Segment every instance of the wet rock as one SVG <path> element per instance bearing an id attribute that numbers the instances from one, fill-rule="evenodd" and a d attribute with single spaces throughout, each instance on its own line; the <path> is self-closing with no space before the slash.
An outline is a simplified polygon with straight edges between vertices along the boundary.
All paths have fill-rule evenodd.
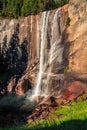
<path id="1" fill-rule="evenodd" d="M 49 89 L 49 93 L 51 96 L 58 97 L 59 96 L 62 89 L 63 89 L 64 83 L 64 77 L 65 79 L 64 74 L 51 74 L 50 77 L 49 84 L 48 82 Z"/>
<path id="2" fill-rule="evenodd" d="M 1 89 L 0 91 L 0 95 L 4 95 L 3 96 L 6 94 L 6 90 L 5 89 Z"/>
<path id="3" fill-rule="evenodd" d="M 27 117 L 27 122 L 29 123 L 33 121 L 35 121 L 39 119 L 40 120 L 41 119 L 45 119 L 49 113 L 50 111 L 51 113 L 52 109 L 55 109 L 58 105 L 54 97 L 48 96 L 47 98 L 43 99 L 43 101 L 36 107 L 34 111 L 31 115 Z"/>
<path id="4" fill-rule="evenodd" d="M 24 95 L 28 90 L 32 88 L 30 83 L 28 79 L 23 79 L 19 81 L 15 89 L 15 93 L 19 95 Z"/>
<path id="5" fill-rule="evenodd" d="M 10 93 L 12 92 L 16 85 L 16 77 L 15 77 L 11 78 L 11 79 L 8 84 L 7 88 L 7 92 Z"/>
<path id="6" fill-rule="evenodd" d="M 3 44 L 3 40 L 5 44 L 7 46 L 2 49 L 6 48 L 3 52 L 5 51 L 8 63 L 8 67 L 9 69 L 15 67 L 13 68 L 17 67 L 16 72 L 17 74 L 18 70 L 20 74 L 25 74 L 27 77 L 27 73 L 30 75 L 34 75 L 32 78 L 33 85 L 35 84 L 38 74 L 40 59 L 40 54 L 42 38 L 42 31 L 41 27 L 43 23 L 42 21 L 43 19 L 45 23 L 43 27 L 44 31 L 43 38 L 44 48 L 43 55 L 44 63 L 42 63 L 46 66 L 45 68 L 44 66 L 46 75 L 45 79 L 49 79 L 48 74 L 49 76 L 48 71 L 50 71 L 50 69 L 54 72 L 52 73 L 57 73 L 61 71 L 63 68 L 62 64 L 63 62 L 63 57 L 62 59 L 63 52 L 62 35 L 66 27 L 65 25 L 65 21 L 68 13 L 67 6 L 68 8 L 67 4 L 65 7 L 57 9 L 55 9 L 51 11 L 47 11 L 45 14 L 45 18 L 46 16 L 45 20 L 43 16 L 44 13 L 41 13 L 37 15 L 32 15 L 27 17 L 9 20 L 10 19 L 4 20 L 5 19 L 0 20 L 1 24 L 0 29 L 1 34 L 3 34 L 4 35 L 0 35 L 0 43 Z M 48 83 L 46 81 L 43 86 L 47 86 Z M 51 55 L 53 57 L 51 62 L 50 63 Z M 51 53 L 51 47 L 53 50 Z M 53 51 L 53 54 L 49 54 L 52 53 Z M 8 53 L 8 58 L 7 56 Z M 51 46 L 52 43 L 52 47 Z M 47 63 L 47 67 L 46 65 Z M 26 73 L 25 71 L 26 69 Z"/>
<path id="7" fill-rule="evenodd" d="M 40 103 L 44 97 L 40 96 L 36 96 L 34 100 L 36 103 Z"/>

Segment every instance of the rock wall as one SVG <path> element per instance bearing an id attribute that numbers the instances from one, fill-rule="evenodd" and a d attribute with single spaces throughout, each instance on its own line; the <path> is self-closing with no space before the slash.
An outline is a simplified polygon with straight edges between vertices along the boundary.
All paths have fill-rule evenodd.
<path id="1" fill-rule="evenodd" d="M 25 79 L 29 79 L 32 85 L 32 87 L 36 85 L 39 70 L 41 65 L 40 61 L 41 55 L 41 47 L 44 43 L 43 52 L 43 59 L 42 57 L 43 63 L 42 62 L 43 69 L 43 73 L 41 76 L 40 87 L 43 91 L 43 93 L 46 89 L 49 93 L 49 94 L 57 96 L 66 84 L 67 82 L 71 82 L 73 80 L 77 80 L 86 81 L 87 73 L 87 59 L 86 55 L 87 51 L 87 43 L 86 45 L 87 39 L 86 35 L 87 33 L 87 2 L 83 0 L 70 0 L 69 5 L 66 5 L 58 9 L 41 13 L 37 15 L 32 15 L 27 17 L 23 17 L 16 19 L 1 19 L 0 22 L 0 50 L 1 56 L 4 55 L 4 58 L 4 62 L 8 63 L 9 68 L 14 68 L 14 65 L 16 65 L 16 69 L 19 68 L 23 67 L 22 71 L 21 69 L 21 74 L 22 78 L 19 80 Z M 10 47 L 10 53 L 9 58 L 7 54 L 8 51 Z M 70 23 L 67 24 L 66 22 L 68 18 L 70 19 Z M 13 62 L 10 61 L 12 55 L 12 60 Z M 43 44 L 41 46 L 41 44 L 43 40 Z M 15 75 L 13 75 L 9 78 L 11 79 L 11 77 Z M 6 57 L 8 57 L 7 59 L 6 61 Z M 6 45 L 3 44 L 6 43 Z M 14 45 L 17 44 L 16 46 Z M 16 59 L 17 56 L 17 61 Z"/>
<path id="2" fill-rule="evenodd" d="M 17 61 L 15 55 L 17 54 L 13 52 L 15 51 L 18 54 L 17 57 L 23 57 L 18 59 L 19 64 L 23 64 L 19 66 L 22 67 L 23 65 L 27 66 L 23 69 L 27 71 L 25 71 L 25 74 L 23 70 L 22 77 L 23 78 L 21 79 L 26 78 L 30 80 L 31 77 L 31 83 L 32 83 L 34 87 L 36 83 L 36 77 L 38 76 L 38 72 L 40 67 L 40 59 L 41 55 L 40 53 L 42 38 L 43 40 L 44 45 L 43 58 L 44 70 L 43 75 L 41 81 L 41 86 L 45 86 L 45 90 L 47 86 L 50 86 L 50 88 L 53 91 L 54 84 L 53 84 L 55 81 L 55 86 L 61 80 L 61 76 L 58 80 L 54 81 L 56 76 L 57 78 L 58 76 L 58 74 L 63 74 L 63 68 L 64 70 L 63 61 L 63 51 L 64 47 L 62 43 L 62 41 L 65 29 L 65 23 L 67 15 L 67 10 L 68 6 L 67 5 L 61 8 L 46 12 L 41 13 L 37 15 L 32 15 L 27 17 L 23 17 L 18 19 L 11 19 L 13 20 L 7 19 L 1 19 L 0 22 L 0 37 L 1 53 L 3 56 L 4 54 L 8 61 L 11 59 L 10 63 L 9 61 L 9 68 L 10 68 L 15 69 L 11 67 L 15 65 Z M 42 29 L 43 18 L 43 14 L 45 13 L 45 21 L 44 19 L 45 24 Z M 25 45 L 27 49 L 27 52 L 25 48 L 23 52 L 21 49 L 21 46 L 23 46 Z M 9 51 L 9 48 L 13 50 L 12 52 L 8 51 L 10 56 L 9 55 L 10 58 L 7 58 L 8 57 L 7 52 L 8 49 Z M 3 41 L 6 41 L 6 46 L 7 50 L 3 48 L 5 47 L 4 46 Z M 26 53 L 27 57 L 27 59 L 28 60 L 24 61 L 25 57 L 22 56 Z M 18 68 L 17 64 L 16 66 L 16 68 Z M 44 32 L 41 31 L 44 29 Z M 15 44 L 17 44 L 16 48 L 15 45 Z M 15 56 L 15 60 L 13 59 Z M 22 61 L 21 63 L 21 59 L 23 59 Z M 23 75 L 23 72 L 24 74 L 24 78 Z M 12 60 L 11 58 L 11 57 L 12 55 Z M 16 61 L 14 62 L 12 62 L 12 61 Z M 51 84 L 48 83 L 50 82 Z M 42 34 L 43 32 L 43 36 Z M 3 53 L 2 51 L 3 49 Z M 50 81 L 51 79 L 51 83 Z"/>
<path id="3" fill-rule="evenodd" d="M 76 79 L 82 80 L 87 79 L 87 55 L 86 57 L 87 53 L 87 36 L 86 38 L 87 32 L 87 28 L 86 30 L 87 26 L 87 2 L 84 0 L 72 0 L 74 1 L 70 1 L 69 5 L 68 12 L 70 19 L 70 26 L 67 28 L 66 33 L 68 35 L 66 43 L 69 47 L 68 56 L 68 63 L 69 63 L 68 67 L 68 71 L 69 73 L 67 74 L 71 73 L 70 75 Z"/>

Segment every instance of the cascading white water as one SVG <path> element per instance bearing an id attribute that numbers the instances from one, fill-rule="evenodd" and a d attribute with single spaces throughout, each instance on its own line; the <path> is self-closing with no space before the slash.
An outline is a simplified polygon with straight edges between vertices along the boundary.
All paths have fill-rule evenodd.
<path id="1" fill-rule="evenodd" d="M 51 31 L 52 29 L 51 36 L 52 36 L 51 39 L 50 48 L 49 57 L 48 61 L 49 67 L 47 74 L 47 79 L 46 84 L 47 84 L 45 92 L 45 95 L 48 95 L 49 94 L 48 90 L 49 92 L 48 88 L 49 80 L 50 80 L 51 70 L 52 69 L 51 66 L 52 63 L 55 58 L 54 54 L 56 45 L 55 43 L 58 43 L 58 37 L 57 39 L 53 38 L 55 37 L 55 32 L 57 28 L 55 27 L 57 27 L 56 24 L 57 22 L 59 9 L 55 12 L 52 23 L 52 26 Z"/>
<path id="2" fill-rule="evenodd" d="M 47 36 L 48 32 L 49 26 L 50 13 L 52 12 L 48 11 L 50 12 L 43 12 L 41 18 L 41 31 L 40 40 L 41 38 L 40 43 L 40 62 L 38 75 L 35 87 L 33 92 L 32 97 L 43 96 L 47 96 L 49 93 L 49 85 L 50 77 L 52 74 L 52 66 L 54 63 L 55 62 L 59 63 L 61 67 L 62 60 L 63 62 L 62 56 L 63 52 L 63 48 L 61 44 L 60 45 L 62 37 L 61 38 L 61 33 L 62 29 L 61 31 L 62 26 L 60 29 L 60 24 L 58 23 L 58 19 L 60 22 L 60 9 L 59 9 L 57 10 L 56 10 L 51 21 L 50 28 L 51 26 L 51 30 L 50 34 L 51 34 L 50 40 L 51 38 L 50 43 L 49 57 L 47 54 L 47 58 L 45 52 L 47 51 L 44 49 L 48 49 L 46 47 L 47 44 L 48 46 L 48 40 L 47 42 L 48 34 Z M 46 74 L 45 77 L 45 81 L 44 78 L 44 74 Z M 48 64 L 48 66 L 50 67 L 46 68 Z M 46 83 L 45 84 L 43 83 L 42 82 L 42 81 Z M 47 60 L 48 58 L 48 62 Z"/>
<path id="3" fill-rule="evenodd" d="M 58 25 L 58 21 L 59 13 L 60 9 L 59 9 L 55 12 L 54 17 L 52 23 L 52 33 L 51 44 L 50 57 L 49 59 L 50 65 L 55 58 L 55 57 L 54 53 L 56 52 L 57 47 L 61 42 L 61 38 L 59 33 L 59 29 L 58 31 L 60 25 Z M 57 55 L 55 56 L 59 57 L 59 55 Z M 58 48 L 57 53 L 59 50 Z M 60 61 L 59 60 L 59 62 L 60 62 Z"/>
<path id="4" fill-rule="evenodd" d="M 47 42 L 46 39 L 47 41 L 47 32 L 49 24 L 48 23 L 50 12 L 51 11 L 48 11 L 46 17 L 45 29 L 44 36 L 45 42 Z M 44 86 L 45 90 L 43 89 L 41 92 L 41 96 L 46 97 L 48 94 L 48 88 L 47 87 L 45 88 Z M 43 69 L 44 67 L 43 73 L 45 71 L 47 63 L 47 56 L 45 54 L 45 50 L 46 48 L 44 46 L 44 57 L 45 61 L 44 65 Z M 47 80 L 46 78 L 47 82 L 49 81 L 48 76 L 49 71 L 48 69 L 47 76 Z M 45 44 L 46 47 L 46 43 Z"/>
<path id="5" fill-rule="evenodd" d="M 36 96 L 40 95 L 41 86 L 41 82 L 44 68 L 44 46 L 45 42 L 44 39 L 45 25 L 46 17 L 46 13 L 45 11 L 42 15 L 42 19 L 40 20 L 42 20 L 42 24 L 41 35 L 41 40 L 40 53 L 40 65 L 39 72 L 36 85 L 34 92 L 34 96 Z"/>

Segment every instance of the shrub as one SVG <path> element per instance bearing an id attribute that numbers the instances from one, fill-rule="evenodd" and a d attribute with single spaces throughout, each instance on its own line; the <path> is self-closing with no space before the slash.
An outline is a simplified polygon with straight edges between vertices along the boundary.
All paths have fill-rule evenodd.
<path id="1" fill-rule="evenodd" d="M 69 16 L 66 20 L 66 26 L 69 26 L 70 24 L 70 20 Z"/>
<path id="2" fill-rule="evenodd" d="M 68 72 L 69 68 L 68 64 L 64 69 L 64 74 L 66 74 Z"/>

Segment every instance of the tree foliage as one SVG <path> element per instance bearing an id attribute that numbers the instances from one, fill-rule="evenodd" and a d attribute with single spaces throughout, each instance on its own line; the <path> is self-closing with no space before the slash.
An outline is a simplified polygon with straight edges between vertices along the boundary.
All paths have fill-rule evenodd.
<path id="1" fill-rule="evenodd" d="M 0 0 L 0 17 L 4 17 L 17 18 L 20 16 L 27 16 L 31 14 L 36 14 L 42 11 L 49 10 L 56 8 L 68 3 L 69 0 Z"/>

